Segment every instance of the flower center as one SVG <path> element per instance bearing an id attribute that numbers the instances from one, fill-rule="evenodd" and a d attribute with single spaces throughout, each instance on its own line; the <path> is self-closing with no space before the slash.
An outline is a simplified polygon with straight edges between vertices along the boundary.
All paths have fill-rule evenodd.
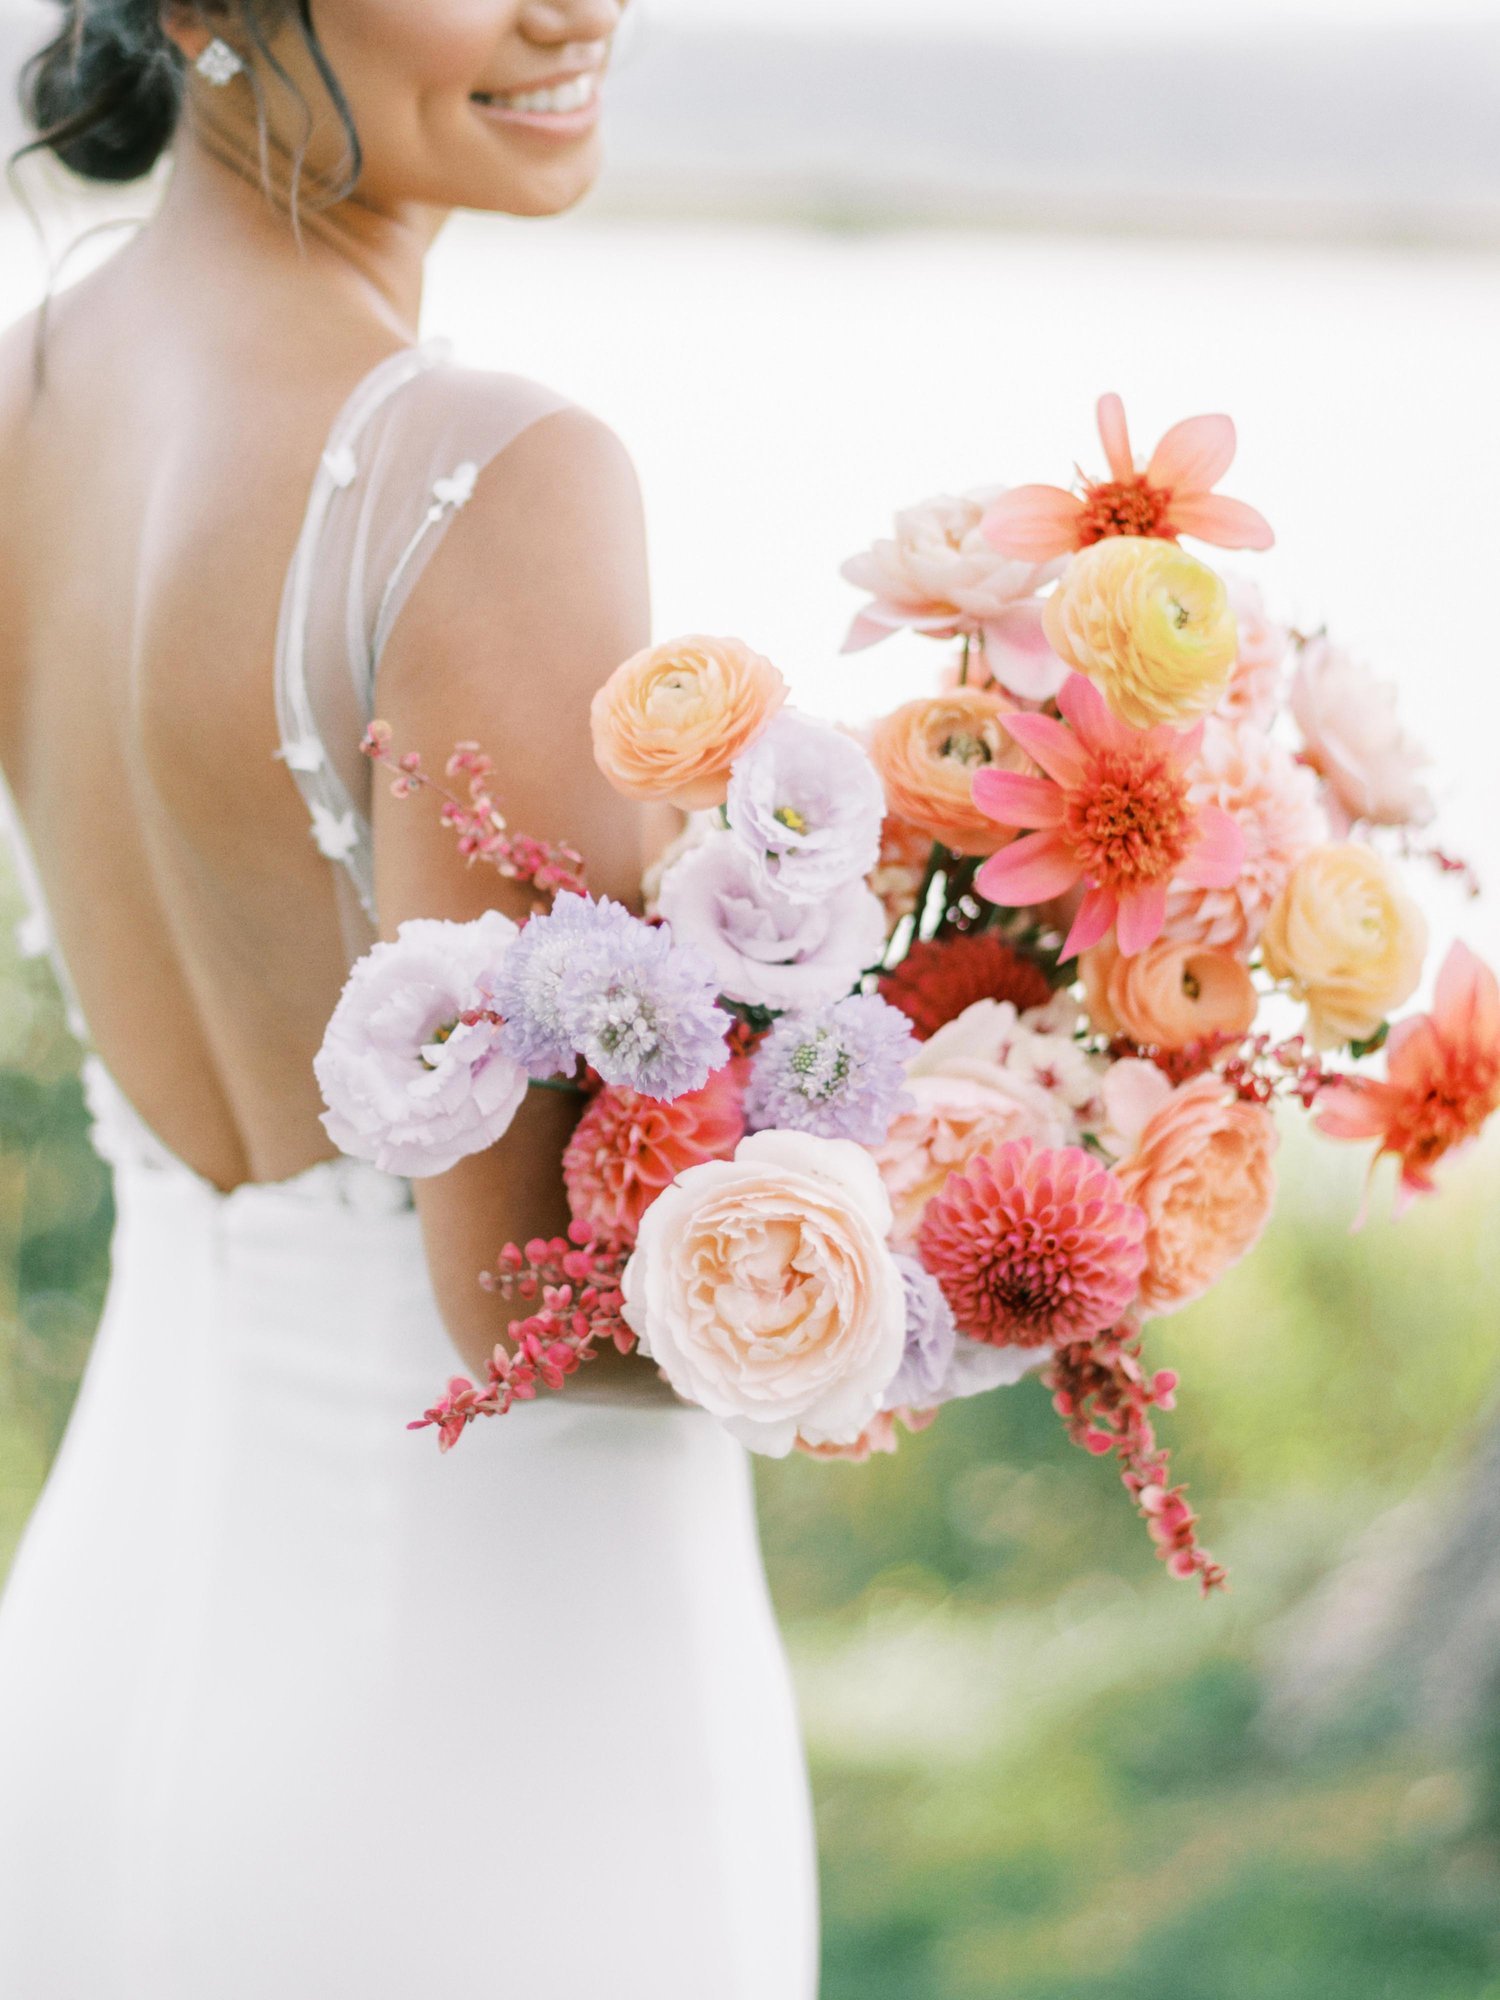
<path id="1" fill-rule="evenodd" d="M 804 814 L 792 806 L 782 806 L 777 809 L 773 816 L 778 823 L 789 831 L 799 835 L 805 834 L 808 830 L 808 822 Z"/>
<path id="2" fill-rule="evenodd" d="M 1152 486 L 1139 474 L 1128 481 L 1106 482 L 1087 486 L 1082 496 L 1083 510 L 1077 527 L 1080 547 L 1114 536 L 1134 536 L 1163 539 L 1175 539 L 1167 529 L 1170 495 L 1166 490 Z"/>
<path id="3" fill-rule="evenodd" d="M 940 754 L 942 758 L 956 762 L 970 768 L 989 764 L 992 760 L 989 747 L 983 738 L 966 732 L 955 732 L 943 741 Z"/>
<path id="4" fill-rule="evenodd" d="M 1202 992 L 1201 982 L 1190 969 L 1184 969 L 1181 983 L 1183 995 L 1189 1000 L 1195 1002 L 1201 998 Z"/>
<path id="5" fill-rule="evenodd" d="M 790 1058 L 790 1065 L 799 1093 L 810 1101 L 823 1102 L 834 1096 L 848 1080 L 852 1065 L 849 1049 L 823 1030 L 813 1039 L 798 1046 Z"/>
<path id="6" fill-rule="evenodd" d="M 1068 1298 L 1070 1261 L 1055 1235 L 1033 1218 L 1027 1217 L 1014 1224 L 1002 1256 L 984 1273 L 982 1283 L 1007 1319 L 1045 1329 Z"/>
<path id="7" fill-rule="evenodd" d="M 1189 852 L 1193 825 L 1185 779 L 1164 759 L 1104 753 L 1095 758 L 1089 788 L 1069 795 L 1064 825 L 1084 873 L 1097 884 L 1150 884 L 1170 879 Z"/>

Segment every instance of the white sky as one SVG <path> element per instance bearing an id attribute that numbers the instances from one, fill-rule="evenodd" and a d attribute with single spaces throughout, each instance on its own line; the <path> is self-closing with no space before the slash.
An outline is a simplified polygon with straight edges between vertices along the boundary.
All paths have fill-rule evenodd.
<path id="1" fill-rule="evenodd" d="M 1150 32 L 1211 33 L 1330 28 L 1361 30 L 1393 26 L 1494 25 L 1500 10 L 1496 0 L 1132 0 L 1126 8 L 1115 0 L 1011 0 L 637 0 L 645 14 L 679 25 L 748 24 L 814 30 L 849 28 L 919 32 L 955 28 L 999 34 L 1067 35 L 1088 32 L 1129 39 Z"/>

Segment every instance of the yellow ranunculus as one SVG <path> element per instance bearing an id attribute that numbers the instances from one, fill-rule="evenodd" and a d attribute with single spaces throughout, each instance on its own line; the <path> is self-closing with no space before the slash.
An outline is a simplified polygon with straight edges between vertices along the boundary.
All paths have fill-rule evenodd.
<path id="1" fill-rule="evenodd" d="M 1275 979 L 1286 980 L 1307 1006 L 1309 1033 L 1320 1047 L 1372 1037 L 1391 1009 L 1410 998 L 1419 981 L 1427 942 L 1427 925 L 1421 910 L 1404 892 L 1387 862 L 1365 845 L 1349 842 L 1317 847 L 1300 860 L 1271 910 L 1260 942 L 1266 967 Z"/>
<path id="2" fill-rule="evenodd" d="M 1096 683 L 1114 713 L 1131 726 L 1190 725 L 1215 708 L 1226 691 L 1236 657 L 1237 625 L 1222 579 L 1174 543 L 1153 538 L 1116 536 L 1094 543 L 1077 554 L 1045 608 L 1044 625 L 1051 646 L 1062 659 Z"/>

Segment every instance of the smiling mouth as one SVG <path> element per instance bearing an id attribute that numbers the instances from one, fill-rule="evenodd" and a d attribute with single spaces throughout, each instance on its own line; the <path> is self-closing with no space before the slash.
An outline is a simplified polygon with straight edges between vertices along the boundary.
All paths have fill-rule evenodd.
<path id="1" fill-rule="evenodd" d="M 487 108 L 529 116 L 564 116 L 578 113 L 592 106 L 599 94 L 601 77 L 599 70 L 589 70 L 565 82 L 547 88 L 509 93 L 473 92 L 473 101 Z"/>

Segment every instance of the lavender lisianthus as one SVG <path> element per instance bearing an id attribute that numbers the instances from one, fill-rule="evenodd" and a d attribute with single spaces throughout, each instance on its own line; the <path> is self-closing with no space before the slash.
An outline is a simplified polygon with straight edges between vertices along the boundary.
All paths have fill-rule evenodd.
<path id="1" fill-rule="evenodd" d="M 944 1387 L 949 1378 L 957 1336 L 953 1314 L 938 1283 L 914 1258 L 899 1254 L 893 1258 L 902 1277 L 906 1306 L 906 1346 L 901 1366 L 885 1394 L 883 1408 L 927 1408 L 943 1400 Z"/>
<path id="2" fill-rule="evenodd" d="M 341 1151 L 389 1173 L 417 1178 L 435 1175 L 495 1142 L 507 1129 L 526 1092 L 527 1072 L 504 1051 L 499 1025 L 488 1013 L 488 989 L 518 941 L 517 927 L 493 910 L 469 924 L 417 919 L 401 925 L 396 940 L 378 943 L 353 968 L 313 1066 L 327 1108 L 321 1122 Z"/>
<path id="3" fill-rule="evenodd" d="M 886 943 L 886 918 L 880 899 L 862 882 L 851 883 L 835 895 L 818 902 L 793 901 L 772 884 L 750 852 L 729 832 L 713 832 L 675 860 L 660 881 L 658 907 L 680 942 L 697 945 L 712 962 L 720 991 L 728 998 L 777 1011 L 820 1007 L 848 993 L 861 974 L 879 961 Z"/>
<path id="4" fill-rule="evenodd" d="M 906 1015 L 875 995 L 852 995 L 819 1012 L 788 1015 L 774 1025 L 754 1057 L 746 1098 L 746 1117 L 751 1129 L 796 1130 L 871 1146 L 884 1140 L 896 1111 L 909 1107 L 905 1064 L 918 1048 Z"/>
<path id="5" fill-rule="evenodd" d="M 814 901 L 840 890 L 870 873 L 878 861 L 885 806 L 883 790 L 874 766 L 859 744 L 839 730 L 790 711 L 782 711 L 732 767 L 726 807 L 727 823 L 777 889 L 796 900 Z"/>
<path id="6" fill-rule="evenodd" d="M 580 1055 L 604 1080 L 665 1101 L 700 1088 L 724 1060 L 728 1018 L 717 1005 L 718 984 L 710 960 L 692 945 L 676 942 L 669 928 L 650 926 L 617 903 L 562 893 L 551 910 L 528 921 L 493 986 L 493 1003 L 505 1019 L 503 1046 L 534 1077 L 572 1071 Z"/>

